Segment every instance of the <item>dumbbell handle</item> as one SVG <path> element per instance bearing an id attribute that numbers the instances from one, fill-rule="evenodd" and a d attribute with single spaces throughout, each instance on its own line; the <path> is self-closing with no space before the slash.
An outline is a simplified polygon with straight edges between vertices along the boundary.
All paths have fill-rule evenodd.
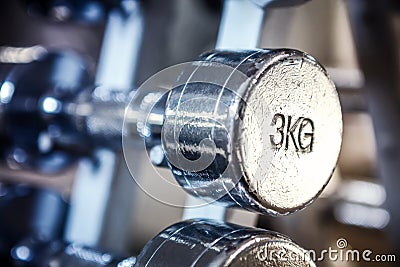
<path id="1" fill-rule="evenodd" d="M 151 127 L 152 132 L 145 133 L 140 121 L 144 114 L 141 107 L 134 107 L 128 104 L 135 91 L 127 92 L 115 91 L 107 94 L 106 96 L 99 96 L 97 91 L 102 89 L 97 87 L 93 92 L 86 92 L 71 103 L 66 103 L 65 107 L 65 111 L 74 122 L 78 133 L 88 138 L 94 139 L 99 146 L 104 146 L 119 150 L 121 149 L 121 139 L 123 135 L 136 136 L 148 134 L 154 135 L 160 133 L 163 122 L 163 108 L 160 103 L 155 110 L 146 116 L 146 120 L 147 126 Z M 127 108 L 131 108 L 130 112 L 125 113 Z M 148 97 L 149 98 L 152 96 L 151 92 Z M 143 99 L 144 106 L 146 99 Z M 124 128 L 127 132 L 123 132 Z"/>

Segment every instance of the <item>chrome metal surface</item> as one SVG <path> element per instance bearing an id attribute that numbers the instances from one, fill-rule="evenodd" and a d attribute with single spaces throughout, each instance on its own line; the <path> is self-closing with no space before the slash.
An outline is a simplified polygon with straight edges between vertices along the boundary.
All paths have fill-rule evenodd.
<path id="1" fill-rule="evenodd" d="M 257 47 L 261 36 L 264 18 L 264 10 L 249 1 L 224 0 L 223 9 L 216 45 L 216 49 L 253 49 Z M 183 220 L 198 218 L 206 218 L 218 220 L 223 220 L 226 215 L 226 207 L 218 205 L 214 203 L 207 203 L 202 199 L 194 197 L 190 195 L 186 197 L 185 206 L 182 217 Z M 236 37 L 241 36 L 241 38 Z"/>
<path id="2" fill-rule="evenodd" d="M 149 266 L 179 266 L 183 267 L 190 266 L 194 267 L 199 266 L 272 266 L 276 267 L 281 266 L 293 266 L 302 267 L 316 265 L 306 256 L 307 252 L 288 238 L 278 233 L 262 229 L 250 228 L 240 226 L 232 224 L 221 223 L 210 220 L 203 220 L 199 219 L 181 222 L 167 228 L 149 242 L 143 249 L 137 258 L 136 267 Z"/>
<path id="3" fill-rule="evenodd" d="M 24 64 L 11 64 L 6 72 L 0 86 L 0 132 L 1 138 L 0 153 L 10 169 L 23 170 L 29 170 L 42 173 L 54 174 L 66 169 L 75 162 L 74 155 L 68 150 L 79 144 L 79 138 L 74 139 L 76 135 L 69 119 L 62 111 L 65 103 L 73 100 L 82 89 L 93 84 L 93 76 L 89 67 L 91 63 L 80 55 L 73 52 L 57 51 L 47 53 L 42 47 L 36 46 L 28 48 L 6 48 L 3 52 L 18 62 L 22 63 L 25 56 L 27 60 Z M 60 139 L 68 144 L 67 149 L 61 144 Z M 62 133 L 64 137 L 59 139 L 60 134 L 56 133 Z M 14 56 L 19 53 L 20 58 Z"/>
<path id="4" fill-rule="evenodd" d="M 173 174 L 186 191 L 196 196 L 209 200 L 216 200 L 228 206 L 237 206 L 253 211 L 277 215 L 290 213 L 303 208 L 314 200 L 328 183 L 336 164 L 341 145 L 342 119 L 340 106 L 336 90 L 327 73 L 311 56 L 298 51 L 286 50 L 258 50 L 238 52 L 218 51 L 203 55 L 204 60 L 228 65 L 244 73 L 250 78 L 250 83 L 236 84 L 237 93 L 213 84 L 199 83 L 186 84 L 171 91 L 166 105 L 166 114 L 163 127 L 165 135 L 162 141 Z M 171 154 L 180 149 L 185 159 L 171 159 Z M 203 101 L 192 105 L 189 101 L 202 97 Z M 207 161 L 214 153 L 215 158 Z"/>
<path id="5" fill-rule="evenodd" d="M 84 92 L 70 103 L 66 103 L 66 112 L 70 117 L 74 123 L 74 125 L 79 133 L 89 137 L 98 145 L 116 150 L 121 150 L 122 135 L 124 134 L 123 125 L 125 119 L 128 126 L 126 135 L 132 135 L 137 134 L 143 137 L 160 134 L 163 123 L 164 110 L 166 98 L 160 99 L 161 95 L 157 93 L 151 92 L 146 93 L 140 101 L 140 105 L 130 106 L 129 102 L 136 91 L 121 92 L 120 90 L 114 90 L 109 87 L 98 86 L 94 90 Z M 146 125 L 142 124 L 140 119 L 143 115 L 148 107 L 154 106 L 146 121 Z M 124 116 L 127 107 L 130 110 L 125 117 Z"/>
<path id="6" fill-rule="evenodd" d="M 96 249 L 72 243 L 73 244 L 65 244 L 61 242 L 54 242 L 44 247 L 40 261 L 36 266 L 43 266 L 54 267 L 58 266 L 67 267 L 78 267 L 76 266 L 85 267 L 104 267 L 119 266 L 128 267 L 133 265 L 120 265 L 121 257 L 105 252 L 100 251 Z M 128 263 L 129 258 L 125 261 L 121 261 Z"/>
<path id="7" fill-rule="evenodd" d="M 72 119 L 76 128 L 80 133 L 90 137 L 96 143 L 100 146 L 108 147 L 119 150 L 121 146 L 122 130 L 123 121 L 125 109 L 129 97 L 129 93 L 122 92 L 108 88 L 108 91 L 104 93 L 104 87 L 97 87 L 91 92 L 87 91 L 80 95 L 73 102 L 66 104 L 66 112 Z"/>

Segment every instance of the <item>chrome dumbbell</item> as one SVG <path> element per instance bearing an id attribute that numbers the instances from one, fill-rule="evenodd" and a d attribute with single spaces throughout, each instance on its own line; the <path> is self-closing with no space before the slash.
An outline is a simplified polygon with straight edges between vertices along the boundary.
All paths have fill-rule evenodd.
<path id="1" fill-rule="evenodd" d="M 286 214 L 302 208 L 313 201 L 326 185 L 335 167 L 341 143 L 342 124 L 341 111 L 336 90 L 327 73 L 316 60 L 304 53 L 293 50 L 256 50 L 240 52 L 218 51 L 203 55 L 205 69 L 212 63 L 228 65 L 246 76 L 245 80 L 230 74 L 222 86 L 216 83 L 186 82 L 170 91 L 166 100 L 162 129 L 161 140 L 167 162 L 177 180 L 184 189 L 194 195 L 206 199 L 216 199 L 228 206 L 238 206 L 253 211 L 272 214 Z"/>
<path id="2" fill-rule="evenodd" d="M 215 51 L 202 55 L 201 61 L 190 63 L 180 72 L 160 80 L 158 86 L 170 86 L 172 90 L 157 91 L 153 80 L 147 83 L 149 91 L 140 89 L 133 93 L 133 100 L 129 105 L 130 95 L 120 92 L 110 93 L 98 86 L 93 90 L 85 90 L 71 100 L 60 99 L 55 95 L 38 97 L 38 102 L 32 112 L 43 117 L 44 123 L 62 118 L 63 125 L 72 125 L 65 134 L 63 130 L 49 136 L 57 148 L 89 150 L 94 147 L 105 146 L 121 148 L 121 137 L 130 137 L 139 134 L 144 137 L 150 150 L 156 146 L 161 149 L 163 160 L 171 169 L 178 182 L 187 192 L 207 200 L 217 200 L 225 206 L 237 206 L 256 212 L 272 214 L 287 214 L 303 208 L 314 200 L 327 184 L 335 167 L 341 144 L 342 122 L 340 105 L 335 87 L 323 67 L 309 55 L 295 50 L 284 49 L 274 50 L 261 49 L 250 51 Z M 0 105 L 5 110 L 16 97 L 15 92 L 9 103 Z M 1 112 L 3 120 L 7 118 L 7 113 Z M 43 129 L 50 129 L 49 125 L 43 125 Z"/>
<path id="3" fill-rule="evenodd" d="M 238 206 L 255 212 L 271 214 L 287 214 L 303 208 L 314 200 L 328 183 L 336 164 L 341 145 L 342 123 L 341 110 L 336 90 L 326 71 L 316 60 L 307 54 L 294 50 L 285 49 L 273 50 L 262 49 L 250 51 L 215 51 L 202 55 L 201 61 L 192 63 L 187 70 L 174 77 L 175 85 L 165 94 L 152 92 L 154 84 L 150 82 L 149 91 L 139 89 L 130 105 L 125 109 L 127 97 L 119 95 L 102 97 L 101 90 L 93 92 L 99 100 L 79 101 L 72 111 L 80 128 L 91 135 L 106 140 L 110 137 L 131 136 L 136 132 L 145 137 L 150 148 L 157 146 L 165 156 L 163 160 L 171 169 L 178 183 L 189 193 L 207 200 L 217 200 L 227 206 Z M 125 117 L 124 132 L 121 127 L 123 113 Z M 121 100 L 117 106 L 115 98 Z"/>
<path id="4" fill-rule="evenodd" d="M 6 161 L 9 167 L 16 169 L 33 169 L 47 173 L 57 172 L 71 165 L 75 159 L 74 153 L 69 153 L 67 147 L 85 154 L 87 150 L 79 144 L 84 143 L 74 129 L 74 123 L 64 111 L 65 103 L 73 101 L 77 95 L 84 89 L 92 86 L 94 77 L 90 69 L 91 62 L 77 54 L 72 52 L 56 51 L 48 52 L 42 47 L 37 46 L 31 48 L 21 49 L 13 54 L 27 57 L 32 56 L 32 61 L 21 64 L 10 64 L 7 72 L 2 77 L 0 88 L 0 157 Z M 57 142 L 60 138 L 66 146 L 62 147 Z"/>
<path id="5" fill-rule="evenodd" d="M 145 246 L 137 258 L 136 266 L 209 266 L 275 266 L 316 266 L 307 252 L 288 238 L 278 233 L 262 229 L 250 228 L 227 223 L 217 222 L 209 220 L 198 219 L 194 220 L 186 221 L 175 224 L 162 231 Z"/>

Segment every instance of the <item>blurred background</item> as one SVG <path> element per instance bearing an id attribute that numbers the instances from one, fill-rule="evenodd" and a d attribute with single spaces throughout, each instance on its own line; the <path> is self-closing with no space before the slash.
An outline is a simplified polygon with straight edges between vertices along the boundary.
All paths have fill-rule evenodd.
<path id="1" fill-rule="evenodd" d="M 312 0 L 301 6 L 266 9 L 259 46 L 265 48 L 294 48 L 310 53 L 327 69 L 338 89 L 343 111 L 344 128 L 342 148 L 337 169 L 324 193 L 309 207 L 292 215 L 274 218 L 234 209 L 228 211 L 227 221 L 243 225 L 260 227 L 284 233 L 305 248 L 318 250 L 335 247 L 338 238 L 345 238 L 351 248 L 372 250 L 376 254 L 394 254 L 400 251 L 399 205 L 400 175 L 400 117 L 399 78 L 400 7 L 396 1 Z M 14 91 L 33 100 L 51 90 L 67 101 L 97 83 L 111 80 L 111 86 L 134 89 L 158 71 L 174 64 L 196 60 L 200 54 L 215 47 L 224 1 L 212 0 L 190 0 L 97 1 L 20 1 L 0 1 L 0 53 L 1 103 L 7 104 L 7 92 Z M 46 117 L 52 127 L 44 130 L 39 119 L 7 111 L 0 106 L 1 145 L 0 190 L 0 266 L 30 264 L 36 253 L 42 255 L 40 244 L 54 239 L 80 243 L 121 256 L 137 255 L 147 242 L 166 227 L 181 220 L 183 209 L 162 204 L 144 193 L 133 180 L 120 153 L 101 149 L 94 151 L 95 142 L 81 148 L 73 133 L 63 146 L 52 145 L 48 139 L 69 126 L 66 119 L 52 116 Z M 397 263 L 336 262 L 325 260 L 317 266 L 397 266 Z M 186 194 L 180 187 L 174 192 L 166 192 L 156 184 L 151 184 L 155 191 L 173 197 L 184 205 Z M 131 78 L 113 85 L 113 76 L 122 70 Z M 107 45 L 120 48 L 120 55 L 107 54 Z M 125 160 L 141 162 L 148 155 L 138 153 L 133 157 Z M 112 28 L 132 27 L 130 37 Z M 95 174 L 89 170 L 91 165 L 103 164 Z M 146 170 L 141 170 L 141 183 L 146 184 Z M 15 103 L 29 110 L 30 102 Z M 169 170 L 160 168 L 163 175 L 173 177 Z M 20 248 L 33 248 L 27 252 Z M 129 49 L 123 44 L 133 44 Z"/>

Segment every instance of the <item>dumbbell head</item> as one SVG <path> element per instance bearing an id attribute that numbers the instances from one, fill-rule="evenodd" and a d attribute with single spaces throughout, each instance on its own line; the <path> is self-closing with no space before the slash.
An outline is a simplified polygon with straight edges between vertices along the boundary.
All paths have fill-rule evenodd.
<path id="1" fill-rule="evenodd" d="M 202 67 L 207 68 L 207 64 L 218 64 L 230 66 L 247 78 L 243 80 L 230 74 L 223 86 L 213 83 L 187 81 L 170 91 L 166 103 L 163 127 L 162 142 L 168 164 L 179 183 L 189 193 L 207 200 L 218 200 L 229 206 L 237 206 L 257 212 L 275 214 L 286 214 L 304 207 L 316 198 L 328 182 L 336 165 L 341 144 L 342 124 L 341 110 L 336 90 L 326 71 L 316 60 L 307 54 L 294 50 L 259 50 L 238 52 L 215 51 L 202 56 Z"/>
<path id="2" fill-rule="evenodd" d="M 280 234 L 262 229 L 249 228 L 236 225 L 217 222 L 206 220 L 191 220 L 175 224 L 167 228 L 150 241 L 143 249 L 137 258 L 137 266 L 222 266 L 226 267 L 231 266 L 301 266 L 315 266 L 306 251 L 300 247 L 288 238 Z"/>

